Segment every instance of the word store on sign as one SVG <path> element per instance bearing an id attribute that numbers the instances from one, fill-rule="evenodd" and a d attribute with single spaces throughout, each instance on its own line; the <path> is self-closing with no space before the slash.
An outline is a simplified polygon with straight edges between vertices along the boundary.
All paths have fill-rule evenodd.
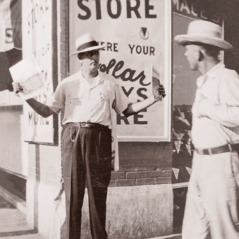
<path id="1" fill-rule="evenodd" d="M 104 8 L 107 12 L 107 14 L 110 18 L 115 19 L 119 19 L 122 15 L 127 17 L 125 18 L 157 18 L 157 14 L 156 13 L 154 3 L 155 5 L 155 1 L 147 0 L 127 0 L 122 1 L 116 0 L 96 0 L 92 1 L 88 0 L 77 0 L 77 4 L 79 8 L 78 18 L 82 20 L 87 20 L 91 18 L 94 18 L 98 20 L 105 16 L 105 11 L 103 11 Z M 92 8 L 93 1 L 94 3 L 93 10 Z"/>

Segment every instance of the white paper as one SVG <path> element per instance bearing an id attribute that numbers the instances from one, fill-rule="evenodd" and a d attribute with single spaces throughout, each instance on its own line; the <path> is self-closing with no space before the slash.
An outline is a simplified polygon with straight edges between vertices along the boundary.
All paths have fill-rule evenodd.
<path id="1" fill-rule="evenodd" d="M 42 70 L 41 69 L 35 58 L 32 56 L 21 61 L 9 68 L 12 77 L 14 82 L 18 82 L 22 88 L 24 90 L 18 94 L 24 99 L 24 100 L 35 97 L 43 92 L 44 88 L 44 83 Z"/>

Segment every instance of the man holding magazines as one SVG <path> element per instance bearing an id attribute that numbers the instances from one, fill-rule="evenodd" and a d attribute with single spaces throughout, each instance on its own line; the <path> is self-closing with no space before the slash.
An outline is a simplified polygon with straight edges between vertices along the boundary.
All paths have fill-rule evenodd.
<path id="1" fill-rule="evenodd" d="M 67 220 L 69 239 L 79 239 L 81 232 L 81 211 L 85 189 L 85 185 L 87 185 L 89 200 L 90 224 L 92 238 L 97 239 L 107 239 L 107 234 L 105 229 L 106 213 L 106 207 L 107 189 L 110 181 L 111 171 L 111 131 L 112 121 L 111 112 L 113 109 L 118 113 L 123 113 L 126 117 L 139 112 L 159 101 L 165 96 L 165 91 L 163 85 L 153 86 L 153 95 L 143 101 L 134 103 L 130 103 L 120 86 L 116 84 L 113 77 L 104 73 L 99 72 L 98 68 L 99 64 L 99 51 L 105 47 L 99 45 L 88 32 L 76 39 L 76 53 L 80 62 L 81 68 L 76 74 L 72 75 L 60 82 L 51 100 L 48 104 L 43 104 L 32 98 L 27 100 L 27 103 L 38 113 L 43 117 L 47 117 L 63 110 L 64 112 L 62 123 L 65 127 L 62 139 L 62 156 L 64 187 L 66 195 L 66 204 Z M 21 92 L 21 85 L 14 82 L 14 91 L 17 93 Z"/>

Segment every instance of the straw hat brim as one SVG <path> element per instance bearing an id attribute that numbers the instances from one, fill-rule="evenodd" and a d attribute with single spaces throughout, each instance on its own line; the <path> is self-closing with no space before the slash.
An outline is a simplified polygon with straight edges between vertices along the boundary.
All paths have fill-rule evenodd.
<path id="1" fill-rule="evenodd" d="M 88 47 L 82 50 L 78 51 L 75 52 L 70 55 L 70 56 L 81 53 L 88 52 L 89 51 L 100 50 L 106 47 L 104 46 L 91 46 L 93 47 Z"/>
<path id="2" fill-rule="evenodd" d="M 232 45 L 228 42 L 222 39 L 214 38 L 215 37 L 210 37 L 199 35 L 190 35 L 187 34 L 183 35 L 178 35 L 175 37 L 175 41 L 179 44 L 184 46 L 185 45 L 189 42 L 195 42 L 202 43 L 218 47 L 218 48 L 226 50 L 232 49 Z"/>

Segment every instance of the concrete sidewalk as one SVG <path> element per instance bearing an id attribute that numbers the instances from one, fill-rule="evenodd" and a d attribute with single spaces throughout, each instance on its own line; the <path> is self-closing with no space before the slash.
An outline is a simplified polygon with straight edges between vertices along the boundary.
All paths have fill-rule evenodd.
<path id="1" fill-rule="evenodd" d="M 27 225 L 26 221 L 25 214 L 15 207 L 2 197 L 0 195 L 0 238 L 11 239 L 42 239 L 42 238 L 34 229 L 30 228 Z"/>
<path id="2" fill-rule="evenodd" d="M 1 189 L 0 196 L 0 239 L 43 239 L 34 229 L 29 227 L 27 224 L 26 220 L 26 216 L 24 212 L 24 205 L 22 206 L 23 203 L 17 199 L 12 195 L 2 188 L 0 188 Z M 179 234 L 175 234 L 171 235 L 153 238 L 147 238 L 150 239 L 181 239 L 181 235 Z"/>
<path id="3" fill-rule="evenodd" d="M 171 234 L 173 235 L 169 235 L 160 237 L 152 238 L 147 238 L 150 239 L 182 239 L 181 234 Z"/>

